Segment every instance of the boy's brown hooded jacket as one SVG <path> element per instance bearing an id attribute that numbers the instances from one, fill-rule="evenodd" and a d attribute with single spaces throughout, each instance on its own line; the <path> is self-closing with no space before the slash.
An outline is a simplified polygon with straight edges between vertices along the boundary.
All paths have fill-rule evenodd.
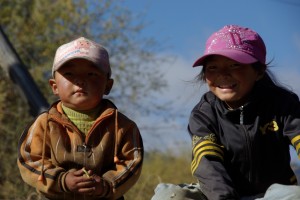
<path id="1" fill-rule="evenodd" d="M 52 105 L 48 112 L 41 114 L 28 129 L 24 131 L 20 139 L 18 147 L 19 154 L 18 159 L 18 165 L 22 177 L 25 182 L 34 187 L 47 198 L 52 199 L 111 199 L 118 199 L 134 185 L 140 176 L 143 158 L 143 148 L 142 139 L 136 124 L 125 116 L 117 111 L 116 107 L 109 100 L 102 100 L 102 108 L 101 113 L 88 133 L 84 136 L 63 112 L 61 106 L 61 101 Z M 65 184 L 65 179 L 66 175 L 69 171 L 82 169 L 84 167 L 102 177 L 106 185 L 101 196 L 85 196 L 69 192 Z"/>

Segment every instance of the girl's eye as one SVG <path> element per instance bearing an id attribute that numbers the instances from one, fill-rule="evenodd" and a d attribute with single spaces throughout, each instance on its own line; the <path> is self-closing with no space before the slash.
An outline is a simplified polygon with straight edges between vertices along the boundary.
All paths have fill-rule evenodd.
<path id="1" fill-rule="evenodd" d="M 90 73 L 89 71 L 88 76 L 97 76 L 97 73 L 91 72 Z"/>
<path id="2" fill-rule="evenodd" d="M 235 64 L 230 65 L 230 68 L 235 69 L 239 68 L 241 65 L 237 63 L 233 63 Z"/>
<path id="3" fill-rule="evenodd" d="M 205 68 L 206 70 L 213 71 L 217 69 L 217 67 L 213 65 L 207 65 Z"/>

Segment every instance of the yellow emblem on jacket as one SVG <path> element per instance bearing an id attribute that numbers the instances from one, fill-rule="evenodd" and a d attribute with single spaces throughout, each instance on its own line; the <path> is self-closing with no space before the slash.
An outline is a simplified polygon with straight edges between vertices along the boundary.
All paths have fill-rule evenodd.
<path id="1" fill-rule="evenodd" d="M 260 132 L 261 130 L 262 134 L 266 134 L 267 130 L 268 131 L 274 132 L 279 130 L 279 128 L 277 122 L 273 120 L 273 121 L 270 122 L 266 124 L 262 127 L 260 127 Z"/>

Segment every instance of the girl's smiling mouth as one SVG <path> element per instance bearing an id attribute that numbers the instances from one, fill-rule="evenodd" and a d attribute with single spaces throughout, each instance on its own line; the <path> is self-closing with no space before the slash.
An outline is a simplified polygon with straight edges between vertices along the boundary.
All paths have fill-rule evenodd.
<path id="1" fill-rule="evenodd" d="M 221 89 L 234 89 L 237 84 L 231 84 L 227 85 L 218 85 L 217 87 Z"/>

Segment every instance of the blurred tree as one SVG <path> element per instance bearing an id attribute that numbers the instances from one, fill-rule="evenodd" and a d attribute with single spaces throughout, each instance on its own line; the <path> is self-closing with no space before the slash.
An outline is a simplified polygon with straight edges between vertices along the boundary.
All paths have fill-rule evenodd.
<path id="1" fill-rule="evenodd" d="M 157 58 L 154 52 L 155 48 L 159 48 L 158 44 L 151 38 L 141 38 L 139 34 L 143 29 L 144 25 L 139 16 L 134 16 L 126 9 L 121 7 L 119 1 L 101 0 L 70 0 L 62 1 L 54 0 L 50 1 L 28 0 L 2 0 L 0 4 L 1 10 L 0 17 L 1 15 L 0 23 L 23 61 L 27 66 L 47 98 L 52 102 L 54 97 L 49 89 L 47 81 L 51 74 L 51 67 L 55 51 L 58 46 L 80 36 L 85 36 L 94 40 L 104 45 L 109 50 L 116 89 L 113 89 L 111 96 L 119 104 L 128 106 L 128 102 L 135 102 L 134 106 L 135 110 L 149 111 L 147 107 L 143 107 L 139 100 L 149 95 L 154 91 L 161 91 L 166 85 L 161 73 L 157 68 L 155 63 L 162 60 L 162 58 Z M 155 109 L 156 105 L 152 105 L 150 109 Z"/>
<path id="2" fill-rule="evenodd" d="M 156 64 L 164 59 L 155 56 L 154 51 L 161 47 L 151 38 L 141 38 L 139 34 L 144 29 L 144 23 L 140 16 L 135 16 L 121 5 L 121 1 L 105 0 L 67 0 L 63 1 L 55 0 L 42 1 L 38 0 L 0 0 L 0 24 L 22 60 L 49 103 L 53 102 L 57 98 L 52 94 L 47 82 L 51 75 L 51 68 L 56 48 L 62 44 L 80 36 L 85 36 L 100 43 L 106 47 L 110 53 L 111 63 L 115 84 L 110 97 L 123 112 L 132 112 L 148 113 L 156 108 L 161 109 L 158 104 L 143 106 L 141 99 L 149 96 L 153 93 L 162 91 L 166 84 Z M 1 159 L 0 172 L 0 199 L 21 199 L 34 190 L 22 182 L 16 164 L 18 139 L 23 129 L 33 118 L 29 114 L 28 106 L 13 83 L 0 67 L 0 105 L 1 109 L 0 116 L 0 155 Z"/>

